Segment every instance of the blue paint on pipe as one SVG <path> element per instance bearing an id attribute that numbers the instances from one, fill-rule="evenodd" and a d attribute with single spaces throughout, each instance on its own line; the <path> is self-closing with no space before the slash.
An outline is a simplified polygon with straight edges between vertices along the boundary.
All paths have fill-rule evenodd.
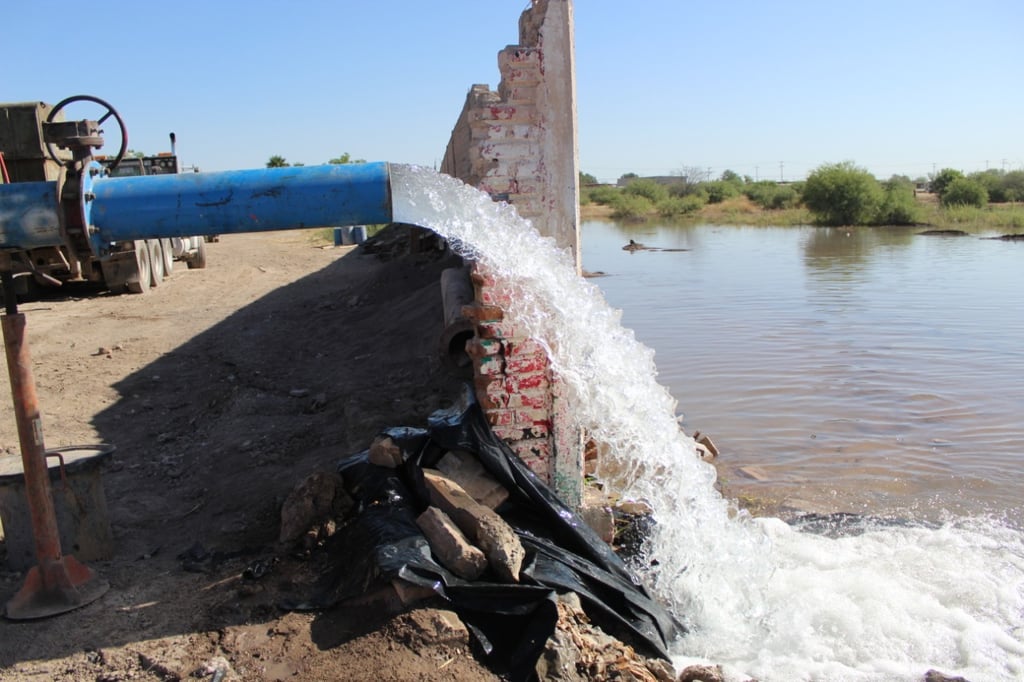
<path id="1" fill-rule="evenodd" d="M 96 197 L 85 203 L 88 223 L 96 228 L 92 237 L 93 248 L 99 254 L 112 242 L 143 239 L 238 233 L 382 223 L 390 222 L 392 218 L 388 163 L 367 163 L 134 177 L 96 178 L 88 190 Z"/>
<path id="2" fill-rule="evenodd" d="M 62 243 L 57 206 L 56 183 L 42 181 L 8 184 L 0 184 L 0 249 L 23 249 L 57 245 Z"/>

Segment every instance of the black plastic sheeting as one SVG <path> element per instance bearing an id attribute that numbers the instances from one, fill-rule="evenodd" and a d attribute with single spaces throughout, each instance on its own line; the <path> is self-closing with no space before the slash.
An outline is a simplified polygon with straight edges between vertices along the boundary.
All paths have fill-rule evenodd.
<path id="1" fill-rule="evenodd" d="M 475 403 L 432 415 L 428 430 L 400 428 L 384 431 L 410 455 L 398 470 L 368 464 L 366 452 L 346 459 L 339 465 L 347 490 L 360 507 L 355 519 L 343 527 L 335 537 L 341 565 L 329 597 L 321 597 L 319 607 L 368 593 L 397 578 L 431 589 L 449 603 L 479 642 L 489 666 L 515 680 L 532 679 L 536 663 L 557 622 L 556 594 L 571 591 L 578 595 L 586 613 L 595 624 L 648 656 L 668 658 L 667 644 L 683 629 L 647 592 L 619 557 L 570 509 L 491 431 L 479 406 Z M 433 559 L 427 542 L 414 520 L 430 504 L 422 478 L 422 467 L 432 467 L 450 449 L 476 454 L 486 470 L 510 491 L 510 498 L 495 511 L 516 531 L 527 553 L 519 584 L 497 583 L 489 570 L 478 580 L 469 582 L 450 573 Z"/>

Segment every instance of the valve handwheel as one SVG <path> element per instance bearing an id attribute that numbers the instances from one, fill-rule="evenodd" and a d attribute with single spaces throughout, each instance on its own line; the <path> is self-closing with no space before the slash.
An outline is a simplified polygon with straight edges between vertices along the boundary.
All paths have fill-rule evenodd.
<path id="1" fill-rule="evenodd" d="M 116 168 L 126 154 L 128 142 L 128 135 L 126 126 L 121 116 L 114 107 L 104 100 L 90 95 L 75 95 L 67 98 L 55 105 L 46 119 L 46 123 L 52 123 L 59 112 L 74 102 L 85 101 L 96 103 L 105 109 L 104 115 L 96 121 L 101 125 L 112 116 L 118 124 L 121 136 L 121 144 L 117 154 L 108 168 L 112 169 Z M 61 162 L 52 143 L 46 142 L 46 150 L 52 160 Z"/>

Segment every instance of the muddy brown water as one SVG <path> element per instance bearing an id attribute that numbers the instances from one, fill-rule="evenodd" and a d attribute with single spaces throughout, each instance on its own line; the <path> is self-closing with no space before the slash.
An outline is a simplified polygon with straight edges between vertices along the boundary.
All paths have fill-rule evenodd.
<path id="1" fill-rule="evenodd" d="M 914 228 L 852 228 L 630 225 L 591 220 L 583 224 L 583 268 L 606 274 L 593 280 L 641 341 L 655 350 L 659 379 L 678 401 L 684 429 L 710 434 L 720 450 L 719 475 L 726 493 L 753 503 L 805 511 L 869 513 L 929 519 L 955 515 L 994 514 L 1022 524 L 1020 493 L 1024 484 L 1024 244 L 966 236 L 923 236 Z M 624 250 L 631 239 L 652 249 Z"/>

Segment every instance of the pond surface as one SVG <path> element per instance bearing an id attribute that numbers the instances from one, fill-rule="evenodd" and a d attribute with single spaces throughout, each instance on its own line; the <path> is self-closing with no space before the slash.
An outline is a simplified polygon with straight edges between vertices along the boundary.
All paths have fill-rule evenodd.
<path id="1" fill-rule="evenodd" d="M 698 430 L 711 436 L 721 453 L 717 464 L 725 493 L 808 511 L 889 513 L 937 519 L 942 513 L 1007 515 L 1016 525 L 1024 520 L 1020 502 L 1024 473 L 1024 244 L 964 236 L 922 236 L 914 228 L 854 228 L 620 225 L 602 220 L 583 222 L 583 266 L 606 275 L 592 279 L 638 339 L 655 350 L 660 380 L 678 401 L 686 433 Z M 661 250 L 623 251 L 630 239 Z"/>

